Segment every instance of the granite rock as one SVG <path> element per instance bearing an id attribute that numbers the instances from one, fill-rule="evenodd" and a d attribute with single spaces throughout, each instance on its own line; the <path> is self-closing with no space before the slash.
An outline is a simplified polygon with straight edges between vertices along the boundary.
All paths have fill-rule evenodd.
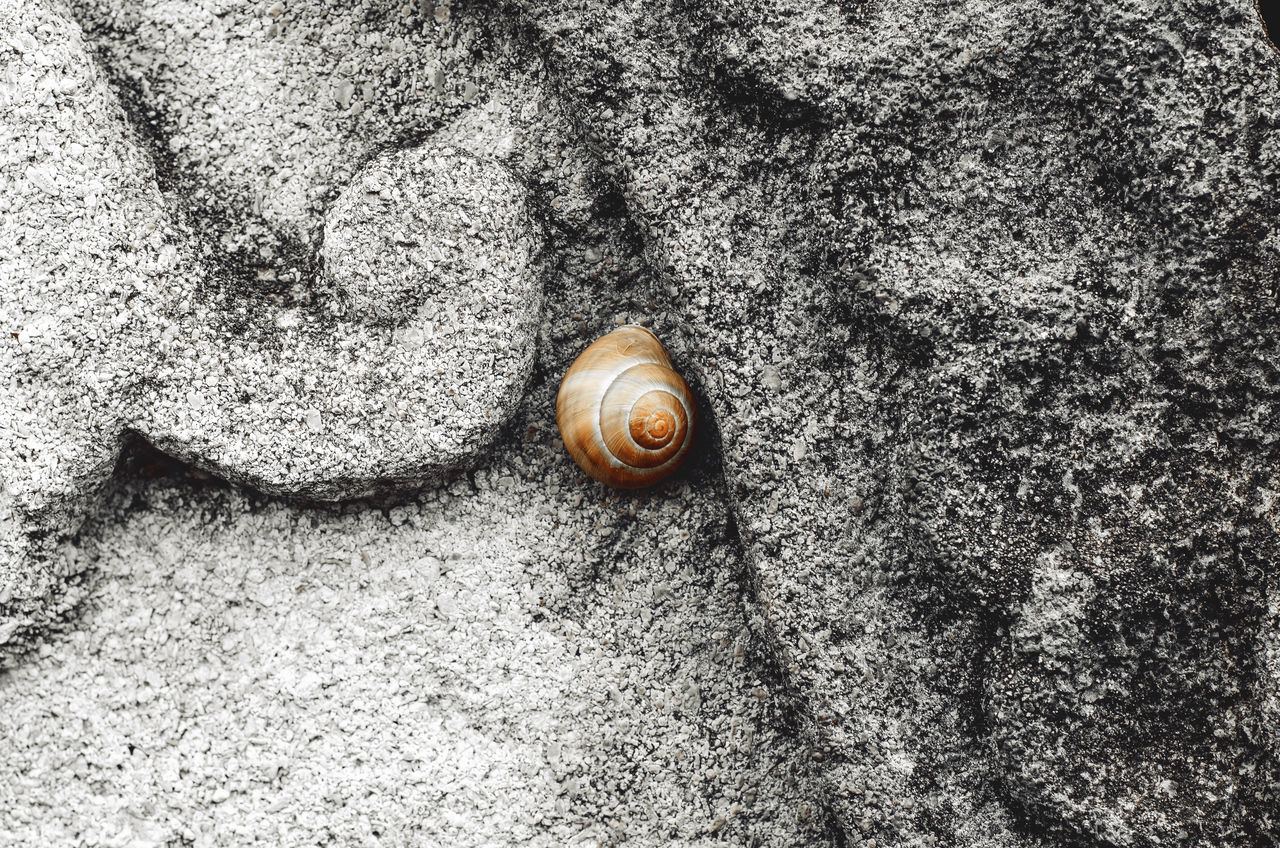
<path id="1" fill-rule="evenodd" d="M 653 325 L 704 402 L 708 429 L 690 479 L 723 481 L 645 496 L 725 514 L 708 524 L 740 564 L 741 603 L 716 606 L 719 623 L 751 632 L 757 669 L 775 669 L 795 726 L 776 737 L 781 763 L 810 779 L 833 829 L 768 837 L 882 846 L 1273 845 L 1280 839 L 1276 565 L 1280 560 L 1280 339 L 1276 338 L 1280 64 L 1250 3 L 1188 0 L 849 3 L 791 0 L 765 5 L 730 0 L 624 5 L 598 0 L 379 4 L 78 1 L 73 6 L 100 65 L 77 57 L 75 75 L 31 71 L 61 43 L 81 51 L 73 28 L 7 39 L 34 103 L 61 96 L 62 78 L 95 80 L 83 108 L 4 128 L 21 147 L 5 168 L 8 234 L 32 221 L 64 221 L 47 127 L 87 114 L 67 167 L 102 167 L 112 227 L 61 236 L 70 258 L 44 264 L 38 306 L 5 309 L 31 378 L 12 379 L 8 429 L 36 432 L 5 466 L 24 470 L 0 494 L 26 541 L 0 550 L 43 563 L 44 584 L 14 616 L 69 614 L 94 581 L 92 545 L 69 542 L 120 450 L 121 412 L 89 402 L 142 330 L 109 331 L 119 297 L 82 278 L 127 279 L 178 243 L 202 264 L 263 287 L 261 316 L 363 297 L 371 288 L 336 285 L 312 264 L 363 168 L 391 168 L 383 151 L 450 147 L 522 185 L 547 234 L 547 283 L 529 397 L 497 444 L 514 469 L 485 502 L 498 515 L 520 503 L 517 481 L 556 476 L 546 502 L 558 518 L 595 501 L 621 507 L 584 524 L 557 549 L 532 524 L 521 542 L 579 577 L 576 597 L 591 610 L 603 575 L 661 574 L 668 545 L 715 573 L 717 545 L 681 548 L 638 498 L 634 514 L 576 471 L 555 444 L 549 398 L 560 373 L 587 342 L 625 320 Z M 3 240 L 0 269 L 41 256 L 40 240 Z M 165 450 L 234 478 L 234 464 L 157 439 Z M 411 308 L 393 289 L 372 308 L 380 322 Z M 607 768 L 646 769 L 647 755 L 630 748 Z M 219 315 L 249 301 L 252 286 L 229 289 Z M 637 843 L 697 840 L 650 829 Z M 272 525 L 260 537 L 287 543 L 297 530 Z M 199 498 L 155 519 L 182 523 Z M 673 632 L 694 636 L 707 622 L 683 622 Z"/>
<path id="2" fill-rule="evenodd" d="M 679 316 L 691 362 L 719 423 L 727 484 L 779 664 L 807 705 L 808 730 L 823 752 L 829 801 L 851 844 L 1274 844 L 1278 761 L 1267 717 L 1277 683 L 1260 655 L 1277 546 L 1275 199 L 1277 62 L 1249 3 L 796 4 L 670 4 L 663 13 L 590 4 L 516 4 L 572 86 L 642 234 L 661 299 Z"/>
<path id="3" fill-rule="evenodd" d="M 532 369 L 544 274 L 541 228 L 528 206 L 525 187 L 501 163 L 448 146 L 410 143 L 364 163 L 328 210 L 305 292 L 292 268 L 293 289 L 279 290 L 280 270 L 229 266 L 185 196 L 164 193 L 154 164 L 67 11 L 54 2 L 0 8 L 5 45 L 5 210 L 0 225 L 0 263 L 6 342 L 0 353 L 10 380 L 0 443 L 0 646 L 67 606 L 47 598 L 76 565 L 64 548 L 107 481 L 128 436 L 139 435 L 185 461 L 265 491 L 316 501 L 402 493 L 443 482 L 480 459 L 515 411 Z"/>

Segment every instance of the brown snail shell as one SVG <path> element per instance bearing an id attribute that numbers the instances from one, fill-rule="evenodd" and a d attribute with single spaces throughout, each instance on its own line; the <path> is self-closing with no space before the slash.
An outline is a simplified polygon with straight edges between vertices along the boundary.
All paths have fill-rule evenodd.
<path id="1" fill-rule="evenodd" d="M 657 483 L 676 471 L 687 456 L 696 428 L 696 405 L 687 383 L 675 372 L 664 348 L 650 329 L 635 325 L 625 325 L 596 340 L 579 355 L 562 379 L 556 403 L 557 424 L 566 447 L 577 464 L 595 480 L 620 488 L 637 488 Z"/>

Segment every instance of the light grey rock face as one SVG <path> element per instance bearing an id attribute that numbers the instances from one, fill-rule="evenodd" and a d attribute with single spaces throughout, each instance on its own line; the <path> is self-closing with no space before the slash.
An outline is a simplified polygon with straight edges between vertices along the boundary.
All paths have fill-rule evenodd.
<path id="1" fill-rule="evenodd" d="M 161 248 L 180 238 L 166 218 L 148 159 L 131 140 L 118 104 L 101 71 L 90 59 L 79 30 L 68 17 L 43 4 L 4 3 L 0 8 L 0 61 L 3 90 L 0 212 L 0 318 L 4 329 L 0 352 L 0 582 L 0 644 L 31 622 L 59 609 L 44 598 L 58 578 L 81 569 L 73 555 L 58 550 L 83 520 L 87 504 L 114 466 L 127 413 L 118 403 L 142 366 L 136 332 L 145 303 L 136 299 L 138 289 L 156 291 L 148 282 L 153 276 L 174 272 L 176 253 Z"/>
<path id="2" fill-rule="evenodd" d="M 177 266 L 234 268 L 207 314 L 233 317 L 209 336 L 236 341 L 372 291 L 310 276 L 323 231 L 383 149 L 448 145 L 512 173 L 546 223 L 552 256 L 532 405 L 522 411 L 503 449 L 524 439 L 547 450 L 518 453 L 511 480 L 566 474 L 548 502 L 607 499 L 555 450 L 549 400 L 555 380 L 585 343 L 624 319 L 651 323 L 707 402 L 709 473 L 723 472 L 732 530 L 751 578 L 746 611 L 801 711 L 802 757 L 822 772 L 822 798 L 849 845 L 1275 845 L 1280 781 L 1275 563 L 1280 562 L 1276 236 L 1280 73 L 1249 2 L 1143 1 L 1123 4 L 719 2 L 621 7 L 611 2 L 464 4 L 218 4 L 97 1 L 75 6 L 159 166 L 155 180 L 100 82 L 80 109 L 27 117 L 61 90 L 31 50 L 10 61 L 31 100 L 4 129 L 23 144 L 3 170 L 26 214 L 7 217 L 2 261 L 73 295 L 34 285 L 4 304 L 22 350 L 9 429 L 40 428 L 6 467 L 24 469 L 2 496 L 20 532 L 6 550 L 43 562 L 45 578 L 86 567 L 78 547 L 55 548 L 79 522 L 81 495 L 111 467 L 124 414 L 92 404 L 94 374 L 134 374 L 122 339 L 157 336 L 113 319 L 129 292 L 75 281 L 169 274 L 145 292 L 210 290 L 162 265 L 166 244 L 189 245 Z M 40 152 L 54 138 L 42 128 L 110 112 L 66 129 L 89 134 L 58 161 L 101 167 L 111 229 L 33 240 L 25 221 L 71 222 Z M 615 530 L 631 520 L 614 517 L 543 553 L 572 565 L 594 531 L 617 542 L 586 560 L 659 570 L 661 555 Z M 187 457 L 234 477 L 223 431 L 182 426 L 202 447 Z M 302 434 L 325 432 L 332 419 L 311 403 L 299 418 Z M 267 402 L 308 390 L 244 381 Z M 46 56 L 79 38 L 65 27 L 43 34 Z M 252 359 L 230 350 L 215 375 Z M 56 262 L 41 251 L 54 242 L 70 246 Z M 390 289 L 382 316 L 404 314 Z M 713 486 L 680 497 L 715 498 Z"/>
<path id="3" fill-rule="evenodd" d="M 264 288 L 307 276 L 322 235 L 325 211 L 372 154 L 436 131 L 475 103 L 483 34 L 476 26 L 455 24 L 446 7 L 439 16 L 418 4 L 289 2 L 154 2 L 150 0 L 75 0 L 69 4 L 79 22 L 92 34 L 94 46 L 142 129 L 157 162 L 159 182 L 201 221 L 203 233 L 233 265 L 256 270 Z"/>
<path id="4" fill-rule="evenodd" d="M 126 434 L 135 431 L 176 457 L 268 492 L 322 500 L 402 493 L 443 482 L 483 454 L 517 407 L 532 368 L 544 273 L 541 230 L 528 209 L 525 187 L 503 165 L 448 146 L 411 144 L 366 162 L 327 212 L 321 277 L 297 292 L 271 293 L 257 284 L 280 274 L 228 269 L 197 210 L 161 192 L 152 166 L 66 10 L 56 3 L 3 6 L 6 89 L 6 210 L 0 229 L 6 344 L 0 351 L 9 381 L 0 448 L 3 470 L 0 511 L 0 645 L 63 607 L 44 599 L 77 564 L 61 547 L 76 529 L 115 463 Z"/>
<path id="5" fill-rule="evenodd" d="M 277 306 L 235 286 L 213 287 L 213 292 L 179 292 L 157 358 L 138 400 L 135 426 L 148 440 L 175 456 L 268 492 L 328 500 L 407 491 L 444 481 L 450 473 L 471 465 L 513 413 L 529 379 L 541 306 L 540 237 L 525 205 L 525 189 L 500 165 L 429 144 L 381 156 L 361 170 L 328 211 L 321 255 L 323 274 L 301 303 Z"/>
<path id="6" fill-rule="evenodd" d="M 651 497 L 582 498 L 579 470 L 564 461 L 550 431 L 513 442 L 472 477 L 390 510 L 323 508 L 302 510 L 241 493 L 171 480 L 129 484 L 112 495 L 81 538 L 86 552 L 97 556 L 76 625 L 0 679 L 0 785 L 5 786 L 0 842 L 7 845 L 219 846 L 265 839 L 278 846 L 345 845 L 827 845 L 826 822 L 802 742 L 780 728 L 790 701 L 778 678 L 760 666 L 759 643 L 741 615 L 742 567 L 711 468 Z M 552 402 L 554 384 L 535 390 L 539 406 Z"/>

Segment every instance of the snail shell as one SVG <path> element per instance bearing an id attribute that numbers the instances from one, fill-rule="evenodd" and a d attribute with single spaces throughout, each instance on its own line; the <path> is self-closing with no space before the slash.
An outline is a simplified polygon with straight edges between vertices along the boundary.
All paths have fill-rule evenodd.
<path id="1" fill-rule="evenodd" d="M 586 348 L 569 368 L 561 382 L 556 404 L 557 422 L 564 444 L 577 464 L 595 480 L 620 488 L 636 488 L 657 483 L 679 469 L 693 442 L 697 409 L 688 385 L 673 368 L 665 349 L 651 330 L 635 325 L 625 325 L 605 335 Z"/>

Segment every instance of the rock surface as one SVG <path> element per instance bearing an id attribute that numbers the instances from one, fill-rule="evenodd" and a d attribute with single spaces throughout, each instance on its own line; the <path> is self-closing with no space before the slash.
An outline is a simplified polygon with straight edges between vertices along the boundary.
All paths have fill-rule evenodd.
<path id="1" fill-rule="evenodd" d="M 525 188 L 501 164 L 446 145 L 412 144 L 364 163 L 325 213 L 325 239 L 306 287 L 297 269 L 229 267 L 186 195 L 164 195 L 154 167 L 67 11 L 54 2 L 0 6 L 0 35 L 5 41 L 6 206 L 0 230 L 6 340 L 0 358 L 12 381 L 0 421 L 4 484 L 0 491 L 0 648 L 67 606 L 49 599 L 74 557 L 63 550 L 112 470 L 128 433 L 137 433 L 177 457 L 267 492 L 323 500 L 403 493 L 445 481 L 477 461 L 515 411 L 532 369 L 544 274 L 541 229 L 531 216 Z M 293 290 L 268 291 L 284 274 Z"/>
<path id="2" fill-rule="evenodd" d="M 112 466 L 127 415 L 93 401 L 130 366 L 131 339 L 152 334 L 118 318 L 131 290 L 118 281 L 175 277 L 170 244 L 237 281 L 216 310 L 272 322 L 327 291 L 314 259 L 355 175 L 387 150 L 450 146 L 512 175 L 547 234 L 549 273 L 530 394 L 477 480 L 511 482 L 454 492 L 462 517 L 440 536 L 387 541 L 387 559 L 413 570 L 419 546 L 472 551 L 491 517 L 520 515 L 526 487 L 550 476 L 548 526 L 524 523 L 500 561 L 528 552 L 547 561 L 539 581 L 570 574 L 566 597 L 599 617 L 604 586 L 665 569 L 660 503 L 709 517 L 678 550 L 714 584 L 728 560 L 743 564 L 742 604 L 715 601 L 713 618 L 672 621 L 677 641 L 710 626 L 751 632 L 750 669 L 776 669 L 797 721 L 792 737 L 773 715 L 751 714 L 792 773 L 815 776 L 822 824 L 800 833 L 785 785 L 756 811 L 775 830 L 721 829 L 742 844 L 810 844 L 829 820 L 841 845 L 1273 845 L 1280 839 L 1276 565 L 1280 560 L 1280 339 L 1277 335 L 1280 65 L 1248 0 L 859 4 L 799 0 L 621 5 L 603 0 L 477 4 L 78 0 L 73 8 L 101 64 L 57 58 L 80 49 L 73 27 L 5 37 L 7 99 L 36 109 L 0 119 L 9 139 L 0 245 L 7 361 L 24 363 L 5 410 L 5 484 L 0 503 L 10 622 L 65 615 L 85 593 L 104 609 L 125 602 L 103 587 L 141 572 L 104 552 L 158 526 L 197 528 L 205 508 L 235 525 L 256 509 L 240 496 L 178 492 L 131 523 L 111 499 L 79 542 L 68 542 Z M 630 503 L 587 481 L 555 445 L 550 401 L 557 378 L 584 344 L 624 320 L 652 325 L 704 400 L 710 430 L 687 490 L 678 480 Z M 8 704 L 22 709 L 14 674 L 47 683 L 46 698 L 90 673 L 74 619 L 1 685 Z M 222 549 L 303 545 L 307 524 L 279 504 Z M 642 773 L 671 726 L 639 722 L 636 745 L 594 760 L 600 774 Z M 65 774 L 51 727 L 22 750 L 41 778 L 25 805 Z M 519 841 L 528 801 L 475 778 L 473 796 L 517 805 L 496 840 Z M 696 843 L 692 823 L 678 833 L 592 831 L 583 838 L 642 844 Z M 433 652 L 457 649 L 475 686 L 501 687 L 474 652 L 422 631 Z M 58 175 L 82 170 L 83 204 L 106 228 L 75 223 Z M 180 804 L 216 823 L 213 775 Z M 617 630 L 617 656 L 644 657 L 652 646 L 641 631 Z M 433 494 L 409 501 L 425 532 L 444 525 Z M 673 810 L 688 803 L 680 769 L 660 764 Z M 588 740 L 614 739 L 605 719 L 589 714 L 574 726 Z M 247 663 L 243 649 L 210 636 L 191 645 Z M 165 449 L 235 477 L 210 449 L 188 454 Z M 566 648 L 550 638 L 535 668 L 552 669 Z M 616 803 L 596 795 L 569 810 L 598 816 Z M 428 832 L 453 838 L 468 828 L 439 817 Z M 611 659 L 602 653 L 582 673 L 603 681 Z M 645 686 L 663 669 L 626 660 Z M 127 647 L 108 676 L 131 681 Z M 37 110 L 82 91 L 77 110 Z M 109 616 L 102 632 L 140 636 Z M 456 716 L 495 716 L 458 701 Z M 746 722 L 725 700 L 711 711 Z M 58 235 L 30 238 L 33 221 Z"/>
<path id="3" fill-rule="evenodd" d="M 827 764 L 827 797 L 851 844 L 1017 845 L 1047 840 L 1111 844 L 1274 844 L 1277 783 L 1275 735 L 1261 711 L 1278 685 L 1257 655 L 1277 549 L 1275 144 L 1276 62 L 1247 3 L 1026 4 L 883 4 L 862 8 L 735 4 L 621 11 L 593 5 L 522 7 L 556 63 L 595 107 L 582 109 L 645 237 L 645 251 L 688 332 L 686 345 L 721 428 L 727 481 L 779 662 L 808 706 L 809 729 Z"/>
<path id="4" fill-rule="evenodd" d="M 361 169 L 327 212 L 320 275 L 305 297 L 279 307 L 261 302 L 241 286 L 210 286 L 214 293 L 180 292 L 152 347 L 156 354 L 132 403 L 136 410 L 129 424 L 153 444 L 176 456 L 267 492 L 327 500 L 409 491 L 447 480 L 451 473 L 470 466 L 512 416 L 529 379 L 541 306 L 540 238 L 525 205 L 524 190 L 502 166 L 444 147 L 424 145 L 381 156 Z"/>
<path id="5" fill-rule="evenodd" d="M 487 470 L 386 513 L 366 508 L 300 510 L 221 488 L 164 478 L 118 489 L 82 537 L 95 564 L 75 626 L 13 670 L 0 683 L 1 794 L 0 843 L 7 845 L 317 845 L 671 845 L 830 844 L 802 744 L 779 720 L 792 708 L 742 615 L 743 572 L 714 475 L 706 472 L 655 497 L 582 500 L 577 472 L 546 434 L 503 449 Z M 516 469 L 527 462 L 548 470 L 527 481 Z M 551 384 L 536 391 L 537 402 L 547 403 Z"/>

